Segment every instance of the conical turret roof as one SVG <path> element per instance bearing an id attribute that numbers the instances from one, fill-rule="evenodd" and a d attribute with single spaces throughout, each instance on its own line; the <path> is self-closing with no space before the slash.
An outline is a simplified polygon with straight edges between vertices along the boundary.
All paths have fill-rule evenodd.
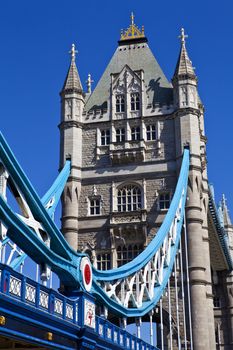
<path id="1" fill-rule="evenodd" d="M 77 51 L 75 50 L 75 46 L 76 45 L 72 44 L 72 48 L 70 52 L 71 54 L 71 61 L 69 69 L 63 86 L 62 91 L 62 92 L 71 90 L 82 93 L 83 91 L 82 85 L 80 79 L 75 61 L 75 54 Z"/>
<path id="2" fill-rule="evenodd" d="M 182 27 L 181 32 L 181 37 L 180 35 L 181 41 L 181 48 L 175 71 L 173 79 L 182 76 L 187 76 L 192 78 L 196 78 L 196 75 L 194 71 L 191 60 L 189 58 L 185 44 L 185 38 L 188 36 L 184 34 L 184 30 Z"/>

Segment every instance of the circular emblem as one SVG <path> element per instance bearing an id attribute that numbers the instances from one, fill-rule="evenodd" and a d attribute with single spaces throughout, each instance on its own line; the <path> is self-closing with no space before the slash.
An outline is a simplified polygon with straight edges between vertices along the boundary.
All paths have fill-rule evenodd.
<path id="1" fill-rule="evenodd" d="M 83 257 L 81 261 L 80 270 L 81 270 L 83 285 L 87 292 L 88 292 L 91 290 L 92 284 L 92 269 L 90 261 L 88 258 L 89 257 Z"/>

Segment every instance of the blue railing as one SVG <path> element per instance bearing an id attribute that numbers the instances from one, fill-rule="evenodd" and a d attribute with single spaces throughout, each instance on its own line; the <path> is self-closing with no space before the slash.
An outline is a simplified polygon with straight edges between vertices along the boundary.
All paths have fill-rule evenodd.
<path id="1" fill-rule="evenodd" d="M 88 295 L 87 293 L 79 293 L 79 295 L 73 298 L 69 298 L 52 289 L 46 287 L 15 271 L 8 266 L 0 263 L 0 295 L 11 299 L 13 309 L 15 305 L 19 306 L 20 305 L 36 314 L 40 314 L 40 318 L 43 317 L 43 313 L 48 314 L 53 318 L 58 318 L 77 328 L 78 331 L 87 326 L 84 319 L 85 315 L 84 305 L 85 305 L 84 299 L 93 301 L 93 297 Z M 125 330 L 113 324 L 107 320 L 98 316 L 95 316 L 95 321 L 93 330 L 102 341 L 109 343 L 109 349 L 115 346 L 119 348 L 131 350 L 155 350 L 159 349 L 132 335 Z"/>

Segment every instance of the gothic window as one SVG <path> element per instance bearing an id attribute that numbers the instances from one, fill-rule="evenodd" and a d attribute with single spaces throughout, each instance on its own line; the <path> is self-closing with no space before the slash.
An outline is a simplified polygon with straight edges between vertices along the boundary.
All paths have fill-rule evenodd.
<path id="1" fill-rule="evenodd" d="M 97 269 L 100 270 L 109 270 L 111 267 L 111 255 L 108 253 L 100 253 L 102 254 L 97 254 Z"/>
<path id="2" fill-rule="evenodd" d="M 123 128 L 119 128 L 121 129 L 116 129 L 116 142 L 124 142 L 125 140 L 125 129 Z"/>
<path id="3" fill-rule="evenodd" d="M 110 130 L 108 129 L 106 130 L 102 130 L 101 133 L 101 145 L 109 145 L 110 143 Z"/>
<path id="4" fill-rule="evenodd" d="M 125 110 L 125 100 L 124 95 L 116 95 L 116 112 L 124 112 Z"/>
<path id="5" fill-rule="evenodd" d="M 132 260 L 143 251 L 143 245 L 135 244 L 128 244 L 130 245 L 118 246 L 117 251 L 117 266 L 119 267 L 131 261 Z"/>
<path id="6" fill-rule="evenodd" d="M 156 126 L 154 125 L 147 125 L 146 130 L 146 134 L 148 142 L 150 140 L 156 140 Z"/>
<path id="7" fill-rule="evenodd" d="M 124 212 L 133 211 L 141 209 L 141 191 L 139 187 L 132 185 L 128 185 L 118 190 L 117 196 L 118 210 L 120 212 Z"/>
<path id="8" fill-rule="evenodd" d="M 100 213 L 100 199 L 98 198 L 94 198 L 96 199 L 90 199 L 90 215 L 99 215 Z"/>
<path id="9" fill-rule="evenodd" d="M 140 108 L 140 98 L 139 93 L 135 93 L 131 94 L 131 110 L 134 111 L 138 111 Z"/>
<path id="10" fill-rule="evenodd" d="M 162 210 L 169 209 L 170 203 L 170 193 L 161 193 L 159 196 L 159 209 Z"/>
<path id="11" fill-rule="evenodd" d="M 133 127 L 131 130 L 131 137 L 133 141 L 137 141 L 140 140 L 140 127 Z"/>

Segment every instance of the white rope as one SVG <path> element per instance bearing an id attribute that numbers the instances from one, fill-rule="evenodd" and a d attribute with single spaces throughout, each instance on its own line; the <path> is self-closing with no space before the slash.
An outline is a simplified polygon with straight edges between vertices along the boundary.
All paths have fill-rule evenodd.
<path id="1" fill-rule="evenodd" d="M 160 323 L 161 339 L 161 350 L 164 350 L 164 340 L 163 325 L 163 309 L 162 298 L 161 296 L 160 303 Z"/>
<path id="2" fill-rule="evenodd" d="M 180 328 L 179 311 L 179 303 L 178 296 L 177 279 L 177 268 L 176 263 L 177 265 L 176 261 L 177 257 L 176 256 L 174 265 L 175 281 L 175 290 L 176 306 L 176 311 L 177 325 L 178 341 L 178 349 L 181 350 L 181 345 L 180 332 Z"/>
<path id="3" fill-rule="evenodd" d="M 182 302 L 183 315 L 184 333 L 184 340 L 185 350 L 187 350 L 187 342 L 186 325 L 185 304 L 184 287 L 184 283 L 183 276 L 184 278 L 183 271 L 183 266 L 182 249 L 182 244 L 180 241 L 180 253 L 179 251 L 180 259 L 180 266 L 181 280 L 181 284 Z"/>
<path id="4" fill-rule="evenodd" d="M 187 289 L 188 303 L 189 324 L 190 332 L 190 350 L 193 350 L 193 346 L 192 331 L 192 326 L 191 309 L 190 292 L 189 274 L 188 256 L 187 239 L 186 221 L 186 215 L 184 210 L 184 230 L 185 236 L 184 234 L 185 240 L 185 251 L 186 269 Z"/>
<path id="5" fill-rule="evenodd" d="M 172 326 L 172 322 L 171 307 L 170 289 L 170 279 L 169 277 L 168 284 L 168 298 L 169 314 L 169 322 L 170 338 L 170 350 L 173 350 L 173 345 L 172 340 L 173 342 Z"/>

